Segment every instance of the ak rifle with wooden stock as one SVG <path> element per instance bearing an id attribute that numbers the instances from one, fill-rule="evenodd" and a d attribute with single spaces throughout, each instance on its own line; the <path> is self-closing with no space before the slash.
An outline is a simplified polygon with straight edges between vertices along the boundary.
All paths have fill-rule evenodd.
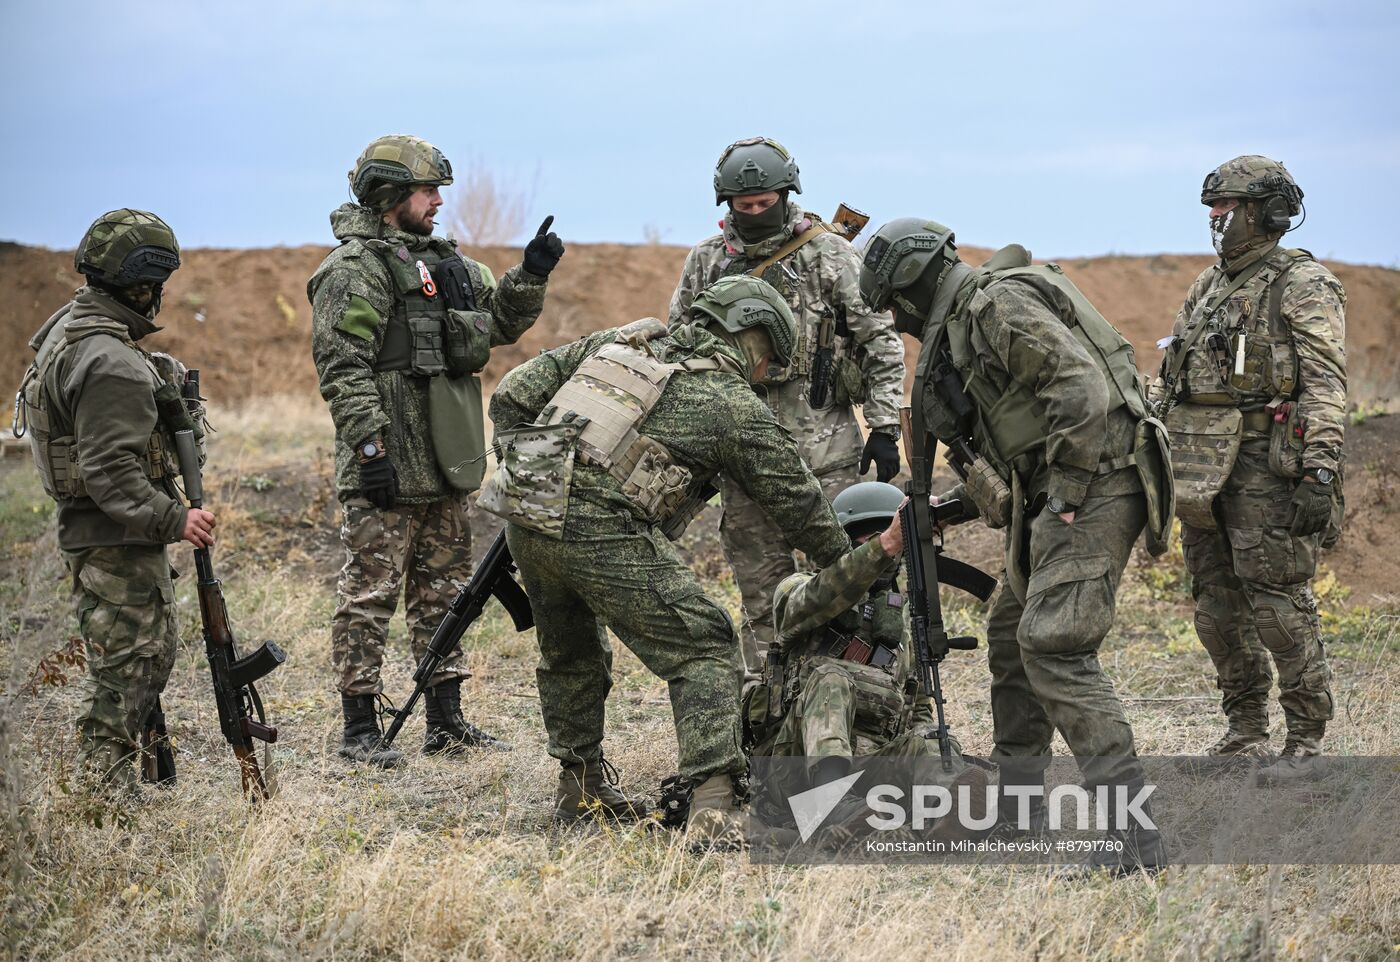
<path id="1" fill-rule="evenodd" d="M 219 579 L 214 576 L 209 546 L 194 549 L 197 578 L 197 589 L 207 658 L 210 668 L 221 730 L 239 763 L 243 792 L 256 802 L 270 796 L 254 742 L 276 743 L 277 728 L 267 724 L 265 712 L 255 684 L 285 661 L 285 654 L 275 642 L 266 641 L 248 655 L 239 657 Z M 187 499 L 192 508 L 202 508 L 202 479 L 194 430 L 184 429 L 175 432 L 175 442 Z M 183 388 L 183 398 L 191 410 L 196 408 L 200 399 L 198 370 L 188 370 Z"/>

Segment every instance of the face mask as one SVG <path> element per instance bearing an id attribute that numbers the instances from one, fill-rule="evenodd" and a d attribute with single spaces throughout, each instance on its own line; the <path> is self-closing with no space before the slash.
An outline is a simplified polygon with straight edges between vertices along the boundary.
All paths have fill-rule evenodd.
<path id="1" fill-rule="evenodd" d="M 1210 229 L 1213 248 L 1222 259 L 1237 254 L 1250 244 L 1251 236 L 1249 222 L 1244 207 L 1240 205 L 1222 215 L 1210 217 Z"/>
<path id="2" fill-rule="evenodd" d="M 731 209 L 729 215 L 729 221 L 734 227 L 740 238 L 746 243 L 751 244 L 760 242 L 779 233 L 786 223 L 787 204 L 781 199 L 767 209 L 757 214 L 747 214 Z"/>

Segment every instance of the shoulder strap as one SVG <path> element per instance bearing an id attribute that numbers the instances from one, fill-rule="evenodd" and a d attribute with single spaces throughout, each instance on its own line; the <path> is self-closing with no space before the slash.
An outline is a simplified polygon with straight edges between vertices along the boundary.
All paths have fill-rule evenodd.
<path id="1" fill-rule="evenodd" d="M 836 233 L 834 228 L 813 216 L 813 226 L 803 233 L 792 238 L 771 255 L 747 272 L 750 276 L 761 277 L 766 270 L 774 264 L 791 254 L 824 233 Z"/>
<path id="2" fill-rule="evenodd" d="M 1301 260 L 1306 259 L 1306 252 L 1289 252 L 1293 254 L 1283 266 L 1271 283 L 1269 291 L 1268 308 L 1268 320 L 1272 333 L 1276 336 L 1282 335 L 1287 336 L 1291 339 L 1291 330 L 1282 323 L 1281 304 L 1288 275 L 1293 267 Z"/>
<path id="3" fill-rule="evenodd" d="M 1188 354 L 1199 340 L 1207 326 L 1206 320 L 1232 295 L 1268 264 L 1268 258 L 1262 258 L 1260 261 L 1243 271 L 1226 287 L 1212 299 L 1201 313 L 1202 321 L 1189 334 L 1182 344 L 1178 345 L 1172 364 L 1164 380 L 1168 384 L 1174 385 L 1186 363 Z"/>

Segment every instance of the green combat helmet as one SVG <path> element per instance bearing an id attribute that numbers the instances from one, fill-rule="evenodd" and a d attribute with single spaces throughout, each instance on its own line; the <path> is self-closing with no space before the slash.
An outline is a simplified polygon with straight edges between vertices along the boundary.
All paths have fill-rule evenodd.
<path id="1" fill-rule="evenodd" d="M 872 481 L 853 484 L 840 492 L 831 503 L 839 522 L 852 538 L 873 530 L 883 530 L 897 514 L 904 499 L 904 494 L 897 486 L 884 482 Z"/>
<path id="2" fill-rule="evenodd" d="M 732 334 L 760 325 L 766 330 L 773 345 L 774 363 L 785 367 L 790 363 L 796 340 L 796 326 L 790 309 L 777 290 L 761 279 L 747 275 L 723 277 L 703 290 L 696 298 L 691 307 L 692 314 L 704 314 Z"/>
<path id="3" fill-rule="evenodd" d="M 938 222 L 917 218 L 900 218 L 883 225 L 870 239 L 864 249 L 860 282 L 861 295 L 873 312 L 886 311 L 893 300 L 907 311 L 926 317 L 939 278 L 948 267 L 959 260 L 952 230 Z"/>
<path id="4" fill-rule="evenodd" d="M 75 269 L 94 282 L 113 288 L 128 288 L 144 284 L 161 285 L 180 265 L 179 245 L 171 228 L 158 216 L 150 212 L 132 209 L 119 209 L 101 215 L 86 231 L 75 253 Z"/>
<path id="5" fill-rule="evenodd" d="M 1259 155 L 1244 155 L 1226 162 L 1207 175 L 1202 185 L 1201 202 L 1208 207 L 1225 198 L 1262 201 L 1262 228 L 1267 231 L 1284 231 L 1290 227 L 1289 218 L 1301 213 L 1303 193 L 1282 163 Z"/>
<path id="6" fill-rule="evenodd" d="M 453 183 L 451 164 L 439 149 L 427 141 L 408 135 L 388 135 L 377 139 L 367 146 L 348 175 L 352 192 L 362 205 L 378 211 L 386 210 L 401 202 L 415 184 L 445 186 Z"/>
<path id="7" fill-rule="evenodd" d="M 757 137 L 739 141 L 726 148 L 717 162 L 714 174 L 714 185 L 717 206 L 730 197 L 789 189 L 801 194 L 798 165 L 790 153 L 778 142 L 769 138 Z"/>

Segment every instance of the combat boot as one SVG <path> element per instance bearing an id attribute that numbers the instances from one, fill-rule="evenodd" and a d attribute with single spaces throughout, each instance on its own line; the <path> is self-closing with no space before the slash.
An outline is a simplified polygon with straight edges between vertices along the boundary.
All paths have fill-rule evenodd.
<path id="1" fill-rule="evenodd" d="M 747 811 L 738 798 L 732 777 L 729 773 L 715 773 L 695 787 L 692 793 L 687 829 L 687 838 L 691 852 L 724 851 L 738 851 L 744 849 Z"/>
<path id="2" fill-rule="evenodd" d="M 382 735 L 379 722 L 375 695 L 350 695 L 342 693 L 342 706 L 345 718 L 342 746 L 338 752 L 340 756 L 353 761 L 365 762 L 385 769 L 395 767 L 404 759 L 403 753 L 394 748 L 379 748 Z"/>
<path id="3" fill-rule="evenodd" d="M 645 799 L 628 797 L 619 790 L 620 779 L 616 768 L 604 758 L 593 761 L 565 764 L 561 770 L 556 791 L 554 817 L 557 822 L 571 824 L 588 818 L 619 823 L 634 822 L 647 817 L 650 809 Z"/>
<path id="4" fill-rule="evenodd" d="M 1141 824 L 1120 805 L 1119 786 L 1111 786 L 1107 811 L 1109 827 L 1105 836 L 1105 846 L 1091 856 L 1086 866 L 1080 866 L 1079 874 L 1091 873 L 1105 870 L 1115 877 L 1123 877 L 1142 871 L 1154 876 L 1167 866 L 1169 859 L 1160 833 L 1155 827 L 1149 828 Z M 1139 780 L 1120 787 L 1126 788 L 1126 799 L 1131 802 L 1144 787 L 1144 782 Z M 1155 823 L 1151 810 L 1150 800 L 1145 799 L 1137 806 L 1149 822 Z M 1120 827 L 1120 811 L 1124 816 L 1125 825 Z"/>
<path id="5" fill-rule="evenodd" d="M 80 757 L 87 770 L 99 779 L 104 787 L 116 797 L 139 798 L 143 792 L 138 778 L 136 762 L 139 753 L 134 753 L 125 745 L 117 741 L 84 736 Z"/>
<path id="6" fill-rule="evenodd" d="M 465 754 L 467 748 L 488 748 L 500 751 L 513 750 L 510 744 L 482 730 L 465 719 L 462 713 L 460 697 L 461 679 L 453 679 L 429 689 L 425 692 L 426 710 L 426 730 L 423 750 L 425 754 L 441 754 L 458 755 Z"/>
<path id="7" fill-rule="evenodd" d="M 1273 763 L 1262 768 L 1255 774 L 1258 785 L 1287 784 L 1311 777 L 1315 769 L 1313 763 L 1321 754 L 1322 731 L 1312 734 L 1289 732 L 1282 752 Z"/>
<path id="8" fill-rule="evenodd" d="M 1239 728 L 1232 720 L 1226 733 L 1207 750 L 1207 755 L 1213 757 L 1265 758 L 1269 756 L 1268 747 L 1269 736 L 1267 731 Z"/>
<path id="9" fill-rule="evenodd" d="M 1018 763 L 1012 759 L 1002 759 L 998 763 L 997 819 L 986 835 L 989 839 L 1010 842 L 1044 838 L 1048 832 L 1048 815 L 1045 802 L 1043 763 L 1038 760 L 1032 765 Z M 1013 787 L 1037 787 L 1039 791 L 1024 797 L 1028 817 L 1023 821 L 1021 817 L 1022 796 L 1007 794 L 1006 789 Z"/>

